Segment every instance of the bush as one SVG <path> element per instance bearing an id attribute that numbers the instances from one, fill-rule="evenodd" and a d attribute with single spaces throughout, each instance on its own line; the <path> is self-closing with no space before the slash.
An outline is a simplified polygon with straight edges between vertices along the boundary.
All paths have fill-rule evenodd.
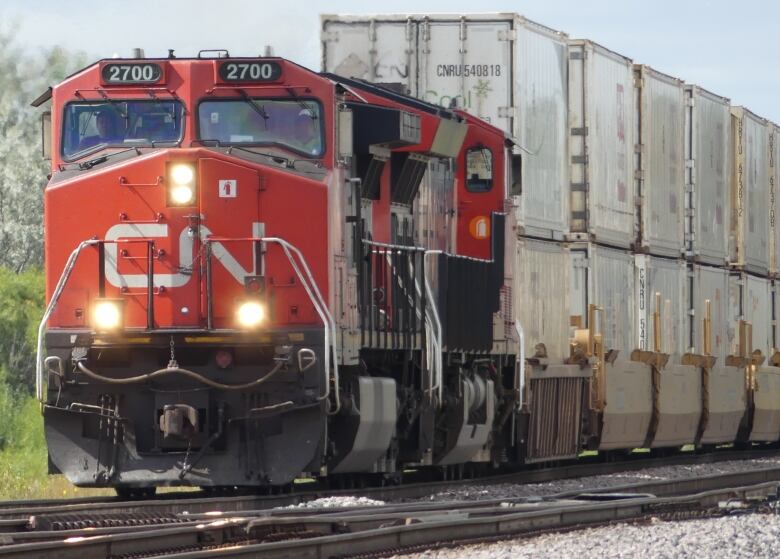
<path id="1" fill-rule="evenodd" d="M 13 391 L 24 391 L 31 393 L 34 386 L 35 354 L 38 326 L 44 310 L 44 274 L 36 268 L 17 274 L 5 268 L 0 268 L 0 381 L 5 381 Z M 0 421 L 5 416 L 0 413 Z"/>

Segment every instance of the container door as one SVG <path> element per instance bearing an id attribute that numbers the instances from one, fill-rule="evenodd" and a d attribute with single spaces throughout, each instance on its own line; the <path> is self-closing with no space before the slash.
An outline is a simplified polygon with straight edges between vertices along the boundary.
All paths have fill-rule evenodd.
<path id="1" fill-rule="evenodd" d="M 415 93 L 415 78 L 416 24 L 411 20 L 384 21 L 380 20 L 345 20 L 324 20 L 322 33 L 323 53 L 323 71 L 330 72 L 346 77 L 353 77 L 386 84 L 399 84 L 402 92 Z"/>
<path id="2" fill-rule="evenodd" d="M 424 21 L 419 24 L 420 58 L 418 98 L 447 107 L 454 101 L 458 106 L 511 134 L 512 124 L 511 37 L 511 21 L 473 21 L 463 20 L 452 20 Z"/>

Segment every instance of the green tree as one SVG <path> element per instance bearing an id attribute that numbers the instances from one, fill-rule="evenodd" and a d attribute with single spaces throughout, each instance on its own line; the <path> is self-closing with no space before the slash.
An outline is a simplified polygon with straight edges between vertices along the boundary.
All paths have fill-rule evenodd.
<path id="1" fill-rule="evenodd" d="M 0 25 L 0 265 L 18 272 L 31 267 L 40 267 L 43 262 L 42 192 L 48 171 L 48 163 L 42 160 L 40 149 L 41 142 L 39 121 L 41 110 L 32 108 L 29 103 L 48 87 L 84 65 L 84 54 L 72 54 L 59 47 L 50 48 L 36 54 L 30 54 L 17 45 L 13 32 Z"/>
<path id="2" fill-rule="evenodd" d="M 32 390 L 35 352 L 35 338 L 44 303 L 43 256 L 43 191 L 47 178 L 49 164 L 41 158 L 40 117 L 42 110 L 31 107 L 30 102 L 52 84 L 57 82 L 85 64 L 84 54 L 72 54 L 56 46 L 37 53 L 30 53 L 19 46 L 8 23 L 0 25 L 0 378 L 14 393 Z"/>

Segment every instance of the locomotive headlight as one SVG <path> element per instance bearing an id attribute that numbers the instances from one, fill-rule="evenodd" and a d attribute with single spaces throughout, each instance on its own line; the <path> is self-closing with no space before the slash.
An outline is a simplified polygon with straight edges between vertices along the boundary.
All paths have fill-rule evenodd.
<path id="1" fill-rule="evenodd" d="M 106 331 L 111 331 L 120 329 L 123 325 L 123 300 L 107 299 L 99 299 L 94 302 L 92 313 L 92 324 L 95 330 Z"/>
<path id="2" fill-rule="evenodd" d="M 188 206 L 195 204 L 196 192 L 195 167 L 192 164 L 186 163 L 174 163 L 169 165 L 168 170 L 168 206 Z"/>
<path id="3" fill-rule="evenodd" d="M 245 328 L 254 328 L 260 325 L 263 321 L 265 317 L 265 307 L 259 301 L 253 300 L 249 300 L 241 303 L 237 310 L 237 320 L 240 325 Z"/>
<path id="4" fill-rule="evenodd" d="M 192 184 L 194 177 L 194 171 L 191 165 L 185 164 L 177 164 L 171 167 L 171 178 L 173 183 L 179 185 Z"/>
<path id="5" fill-rule="evenodd" d="M 171 191 L 171 200 L 177 205 L 184 205 L 189 204 L 193 200 L 194 196 L 193 190 L 190 186 L 184 185 L 175 185 Z"/>

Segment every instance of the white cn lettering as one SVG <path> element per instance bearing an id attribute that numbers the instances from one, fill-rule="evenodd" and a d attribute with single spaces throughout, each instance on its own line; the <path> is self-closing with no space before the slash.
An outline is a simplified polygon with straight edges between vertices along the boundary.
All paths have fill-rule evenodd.
<path id="1" fill-rule="evenodd" d="M 179 270 L 188 270 L 189 274 L 181 272 L 171 274 L 154 273 L 153 286 L 171 288 L 186 285 L 192 277 L 192 270 L 194 242 L 189 228 L 185 227 L 179 235 Z M 120 274 L 118 270 L 118 244 L 108 242 L 105 246 L 105 273 L 107 281 L 115 287 L 140 288 L 147 288 L 147 274 Z M 169 236 L 168 224 L 118 224 L 111 227 L 104 236 L 107 241 L 135 238 L 164 238 Z M 264 262 L 257 263 L 255 250 L 253 254 L 252 271 L 247 271 L 221 242 L 211 242 L 212 256 L 242 285 L 247 275 L 254 275 L 256 270 L 262 271 Z M 264 223 L 254 222 L 252 226 L 252 237 L 262 237 L 265 231 Z M 213 234 L 207 227 L 201 225 L 199 234 L 201 242 Z"/>

